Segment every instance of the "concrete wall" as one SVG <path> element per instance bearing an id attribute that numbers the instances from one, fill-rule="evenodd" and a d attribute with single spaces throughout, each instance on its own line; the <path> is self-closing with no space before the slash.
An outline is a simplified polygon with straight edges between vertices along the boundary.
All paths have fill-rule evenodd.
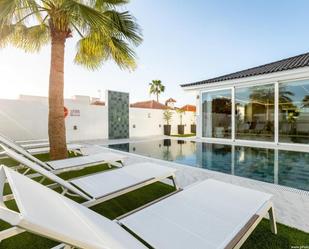
<path id="1" fill-rule="evenodd" d="M 0 100 L 0 132 L 15 140 L 40 139 L 44 139 L 48 137 L 48 108 L 47 101 L 21 100 Z M 107 108 L 102 106 L 93 106 L 89 104 L 83 104 L 73 100 L 66 100 L 65 105 L 69 110 L 69 114 L 66 119 L 67 139 L 70 141 L 102 138 L 106 138 L 108 134 L 107 121 Z M 73 116 L 78 114 L 78 110 L 80 116 Z"/>
<path id="2" fill-rule="evenodd" d="M 48 106 L 46 98 L 29 96 L 23 96 L 17 100 L 12 100 L 0 99 L 0 132 L 9 137 L 15 140 L 40 139 L 44 139 L 48 137 Z M 67 137 L 68 141 L 72 141 L 94 139 L 104 139 L 108 138 L 108 111 L 106 106 L 102 106 L 90 105 L 90 98 L 85 96 L 77 96 L 73 99 L 65 99 L 65 105 L 69 110 L 69 114 L 66 119 Z M 163 135 L 163 127 L 164 123 L 163 116 L 163 110 L 148 109 L 134 108 L 130 108 L 130 120 L 129 124 L 130 132 L 130 137 L 138 137 L 159 135 Z M 190 126 L 194 121 L 195 117 L 192 112 L 186 112 L 183 116 L 183 124 L 185 124 L 185 133 L 190 133 Z M 175 111 L 171 122 L 172 128 L 172 134 L 177 134 L 177 126 L 179 123 L 179 118 Z"/>

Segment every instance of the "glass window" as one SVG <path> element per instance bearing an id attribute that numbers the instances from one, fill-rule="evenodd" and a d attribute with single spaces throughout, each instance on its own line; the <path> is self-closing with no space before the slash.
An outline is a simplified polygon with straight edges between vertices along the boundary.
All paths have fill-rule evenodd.
<path id="1" fill-rule="evenodd" d="M 309 144 L 309 80 L 305 80 L 303 81 L 292 82 L 286 83 L 280 83 L 279 88 L 279 142 L 296 143 L 302 143 Z"/>
<path id="2" fill-rule="evenodd" d="M 231 102 L 232 104 L 231 97 L 231 90 L 224 90 L 202 93 L 202 129 L 203 137 L 222 138 L 231 138 L 231 116 L 232 110 L 231 112 L 232 107 Z"/>
<path id="3" fill-rule="evenodd" d="M 256 86 L 244 88 L 235 88 L 235 134 L 236 139 L 254 140 L 267 141 L 274 141 L 274 85 L 272 84 L 270 85 Z"/>

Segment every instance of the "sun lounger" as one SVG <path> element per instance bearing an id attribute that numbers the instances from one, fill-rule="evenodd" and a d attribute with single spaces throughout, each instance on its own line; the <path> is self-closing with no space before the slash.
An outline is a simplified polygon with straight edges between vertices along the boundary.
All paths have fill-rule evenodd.
<path id="1" fill-rule="evenodd" d="M 54 240 L 63 241 L 69 244 L 74 245 L 80 248 L 95 249 L 100 248 L 105 249 L 109 248 L 120 249 L 139 249 L 146 248 L 143 244 L 138 241 L 131 235 L 123 230 L 120 226 L 80 205 L 37 183 L 3 166 L 0 170 L 1 188 L 5 182 L 3 180 L 7 177 L 13 193 L 16 199 L 15 200 L 21 213 L 14 212 L 8 209 L 4 206 L 0 204 L 0 218 L 14 226 L 27 230 L 36 234 L 40 234 Z"/>
<path id="2" fill-rule="evenodd" d="M 49 144 L 46 146 L 47 145 L 40 147 L 33 147 L 29 148 L 22 146 L 25 149 L 30 153 L 33 154 L 38 154 L 49 153 L 50 149 Z M 77 152 L 83 147 L 83 145 L 77 144 L 67 144 L 67 150 L 70 152 L 76 153 Z"/>
<path id="3" fill-rule="evenodd" d="M 0 184 L 1 188 L 7 180 L 11 187 L 19 212 L 10 211 L 4 205 L 0 205 L 0 218 L 16 227 L 14 233 L 20 233 L 22 229 L 75 247 L 91 249 L 138 249 L 147 247 L 131 235 L 128 230 L 152 247 L 159 249 L 185 249 L 189 248 L 200 249 L 222 249 L 239 248 L 248 237 L 265 214 L 269 211 L 272 231 L 276 234 L 276 226 L 271 199 L 271 195 L 256 191 L 213 180 L 209 180 L 196 184 L 134 211 L 114 221 L 110 221 L 104 217 L 45 187 L 6 167 L 2 166 L 0 170 Z M 0 232 L 0 240 L 13 235 L 14 231 Z"/>
<path id="4" fill-rule="evenodd" d="M 94 145 L 90 146 L 85 146 L 78 149 L 76 150 L 79 152 L 83 155 L 90 155 L 104 152 L 105 150 L 106 152 L 106 148 L 102 148 L 104 147 L 97 145 Z"/>
<path id="5" fill-rule="evenodd" d="M 39 140 L 34 140 L 16 141 L 14 143 L 19 146 L 20 146 L 29 152 L 29 153 L 34 154 L 46 153 L 49 152 L 50 148 L 49 147 L 49 143 L 48 139 L 41 139 Z M 83 145 L 71 143 L 68 143 L 67 146 L 68 151 L 72 152 L 76 152 L 77 151 L 81 148 L 84 147 Z M 10 141 L 13 142 L 12 140 Z"/>
<path id="6" fill-rule="evenodd" d="M 9 148 L 5 149 L 6 151 L 9 149 L 13 150 L 19 153 L 25 157 L 47 169 L 57 170 L 59 171 L 64 170 L 68 170 L 75 167 L 86 167 L 98 164 L 108 163 L 116 166 L 121 167 L 126 157 L 122 155 L 110 152 L 106 152 L 93 155 L 86 156 L 66 159 L 53 161 L 43 162 L 35 157 L 23 148 L 12 141 L 0 135 L 0 143 Z"/>
<path id="7" fill-rule="evenodd" d="M 46 137 L 46 139 L 34 139 L 28 140 L 30 139 L 26 140 L 16 140 L 15 143 L 22 145 L 27 144 L 42 143 L 47 143 L 49 141 Z"/>
<path id="8" fill-rule="evenodd" d="M 182 191 L 165 199 L 147 207 L 119 218 L 118 222 L 139 236 L 154 248 L 173 248 L 182 249 L 189 248 L 200 249 L 205 248 L 209 249 L 222 248 L 239 248 L 268 211 L 272 214 L 271 195 L 245 188 L 212 180 L 206 180 L 206 181 L 193 185 Z M 276 233 L 276 226 L 272 220 L 273 230 Z"/>
<path id="9" fill-rule="evenodd" d="M 73 179 L 69 181 L 64 185 L 62 179 L 56 175 L 14 151 L 2 146 L 6 152 L 8 156 L 28 168 L 38 173 L 42 176 L 49 179 L 63 187 L 70 190 L 67 186 L 68 185 L 81 190 L 85 193 L 82 197 L 85 198 L 86 193 L 86 199 L 90 200 L 89 205 L 102 202 L 115 197 L 142 187 L 167 178 L 171 178 L 176 188 L 175 175 L 176 170 L 172 168 L 159 165 L 152 163 L 138 163 L 115 169 Z"/>

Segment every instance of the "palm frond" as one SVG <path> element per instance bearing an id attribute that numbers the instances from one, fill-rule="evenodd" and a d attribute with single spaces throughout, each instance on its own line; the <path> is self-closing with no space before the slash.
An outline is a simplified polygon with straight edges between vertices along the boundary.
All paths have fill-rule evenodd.
<path id="1" fill-rule="evenodd" d="M 113 59 L 120 68 L 125 69 L 133 69 L 136 67 L 135 58 L 135 54 L 133 50 L 129 46 L 126 42 L 115 37 L 110 37 L 102 35 L 100 32 L 92 32 L 86 37 L 81 39 L 78 43 L 77 49 L 77 53 L 75 59 L 75 63 L 85 66 L 90 69 L 95 69 L 101 66 L 105 61 L 109 59 Z"/>
<path id="2" fill-rule="evenodd" d="M 88 32 L 91 29 L 95 29 L 99 30 L 99 28 L 102 32 L 106 32 L 109 30 L 113 27 L 113 24 L 109 17 L 103 13 L 97 10 L 96 9 L 73 0 L 64 0 L 64 2 L 62 8 L 63 11 L 67 11 L 68 15 L 69 15 L 71 20 L 76 26 L 81 28 L 84 32 Z"/>
<path id="3" fill-rule="evenodd" d="M 141 29 L 132 15 L 130 15 L 128 11 L 124 12 L 118 12 L 114 10 L 109 10 L 111 11 L 106 11 L 105 14 L 110 17 L 112 21 L 116 24 L 117 28 L 116 31 L 118 35 L 122 36 L 124 36 L 119 38 L 124 38 L 131 42 L 136 46 L 137 46 L 141 43 L 143 39 L 142 38 Z"/>
<path id="4" fill-rule="evenodd" d="M 136 68 L 136 64 L 135 60 L 136 56 L 135 53 L 129 46 L 126 42 L 120 39 L 113 37 L 112 37 L 107 47 L 110 51 L 110 53 L 113 59 L 121 69 L 129 69 L 133 70 Z"/>
<path id="5" fill-rule="evenodd" d="M 29 27 L 20 24 L 13 26 L 14 29 L 9 38 L 8 38 L 11 44 L 28 52 L 35 52 L 41 49 L 41 47 L 47 44 L 50 40 L 49 30 L 48 26 L 44 25 L 36 25 Z"/>
<path id="6" fill-rule="evenodd" d="M 101 10 L 105 10 L 107 8 L 115 8 L 117 6 L 124 5 L 130 2 L 128 1 L 130 0 L 89 0 L 91 6 L 93 6 L 93 7 Z"/>
<path id="7" fill-rule="evenodd" d="M 99 67 L 104 61 L 108 59 L 109 56 L 106 53 L 102 44 L 103 42 L 102 38 L 100 34 L 96 32 L 91 32 L 89 35 L 79 40 L 78 44 L 77 45 L 77 53 L 74 60 L 76 64 L 83 65 L 88 68 L 91 69 L 95 69 Z"/>

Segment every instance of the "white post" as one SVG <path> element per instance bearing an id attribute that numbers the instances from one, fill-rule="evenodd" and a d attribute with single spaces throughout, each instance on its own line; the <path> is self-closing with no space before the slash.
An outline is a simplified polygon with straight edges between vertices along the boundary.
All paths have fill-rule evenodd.
<path id="1" fill-rule="evenodd" d="M 277 82 L 275 82 L 275 92 L 274 109 L 274 140 L 275 144 L 278 144 L 279 142 L 279 83 Z"/>
<path id="2" fill-rule="evenodd" d="M 202 132 L 203 126 L 202 128 L 203 123 L 202 118 L 203 120 L 202 105 L 202 94 L 199 90 L 199 92 L 197 92 L 196 103 L 196 108 L 197 106 L 196 113 L 196 123 L 197 125 L 196 129 L 197 134 L 196 134 L 198 138 L 201 138 L 203 136 Z"/>
<path id="3" fill-rule="evenodd" d="M 207 97 L 206 102 L 207 100 L 206 117 L 207 117 L 206 120 L 205 125 L 206 123 L 206 137 L 212 137 L 212 99 L 208 93 Z"/>
<path id="4" fill-rule="evenodd" d="M 235 123 L 235 87 L 233 87 L 232 90 L 231 94 L 232 100 L 232 111 L 231 109 L 232 114 L 232 118 L 231 123 L 232 121 L 231 129 L 232 129 L 231 133 L 232 131 L 231 137 L 232 141 L 235 141 L 235 126 L 236 128 Z"/>

